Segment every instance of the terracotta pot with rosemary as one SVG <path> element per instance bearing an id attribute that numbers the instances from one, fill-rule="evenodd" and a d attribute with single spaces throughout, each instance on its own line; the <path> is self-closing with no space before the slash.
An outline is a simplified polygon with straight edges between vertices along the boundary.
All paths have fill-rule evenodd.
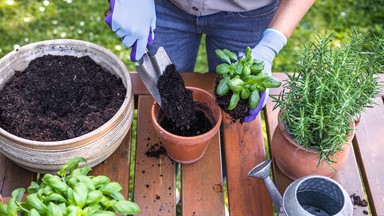
<path id="1" fill-rule="evenodd" d="M 279 106 L 278 126 L 273 135 L 271 148 L 275 161 L 282 172 L 291 179 L 295 179 L 312 174 L 331 176 L 344 165 L 349 151 L 349 146 L 354 135 L 355 129 L 354 117 L 362 113 L 364 109 L 370 105 L 381 86 L 374 74 L 383 69 L 383 38 L 379 39 L 372 42 L 372 51 L 363 53 L 364 36 L 354 31 L 347 42 L 338 47 L 333 46 L 331 39 L 332 35 L 316 35 L 313 41 L 306 44 L 303 50 L 299 53 L 300 57 L 298 64 L 297 72 L 291 74 L 287 73 L 288 77 L 279 96 L 273 98 L 276 103 L 275 109 Z"/>

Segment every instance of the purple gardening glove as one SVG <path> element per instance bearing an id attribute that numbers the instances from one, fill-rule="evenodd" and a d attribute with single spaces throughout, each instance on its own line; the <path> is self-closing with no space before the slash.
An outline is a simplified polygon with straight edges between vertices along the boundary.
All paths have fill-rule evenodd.
<path id="1" fill-rule="evenodd" d="M 130 57 L 132 61 L 137 61 L 141 59 L 145 51 L 146 47 L 152 45 L 154 38 L 154 31 L 156 27 L 156 18 L 155 5 L 154 0 L 110 0 L 109 14 L 105 17 L 105 21 L 114 32 L 121 38 L 122 38 L 122 42 L 127 48 L 132 47 L 131 53 Z"/>
<path id="2" fill-rule="evenodd" d="M 287 42 L 286 38 L 283 34 L 278 31 L 274 29 L 268 29 L 263 32 L 263 37 L 259 43 L 259 44 L 255 46 L 252 50 L 252 57 L 255 59 L 264 61 L 264 68 L 263 72 L 267 73 L 272 76 L 271 70 L 272 66 L 272 62 L 275 57 L 284 46 Z M 269 95 L 269 89 L 266 89 L 266 91 L 261 93 L 260 97 L 260 101 L 257 107 L 249 110 L 249 115 L 244 118 L 244 122 L 248 122 L 252 121 L 257 117 L 258 113 L 262 110 L 266 103 L 267 99 Z"/>

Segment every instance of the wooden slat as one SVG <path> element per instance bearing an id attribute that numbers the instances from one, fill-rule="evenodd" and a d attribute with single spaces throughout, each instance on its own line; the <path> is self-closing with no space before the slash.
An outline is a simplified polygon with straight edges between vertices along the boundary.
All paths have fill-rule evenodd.
<path id="1" fill-rule="evenodd" d="M 353 152 L 353 147 L 351 144 L 351 150 L 349 153 L 345 166 L 338 171 L 333 178 L 342 185 L 348 194 L 349 195 L 355 194 L 361 196 L 359 197 L 364 198 L 364 189 L 360 178 L 359 171 L 354 151 Z M 277 125 L 277 115 L 280 109 L 272 110 L 275 103 L 268 101 L 266 108 L 266 115 L 268 139 L 270 144 L 273 138 L 273 135 Z M 274 181 L 282 195 L 286 188 L 292 181 L 283 174 L 278 168 L 274 162 L 273 165 L 273 173 Z M 363 210 L 368 210 L 367 208 L 355 207 L 354 215 L 363 215 Z M 271 155 L 273 159 L 273 154 L 271 154 Z"/>
<path id="2" fill-rule="evenodd" d="M 27 188 L 35 178 L 36 174 L 33 172 L 25 169 L 16 164 L 12 161 L 0 153 L 0 194 L 4 197 L 9 197 L 14 189 L 21 187 Z"/>
<path id="3" fill-rule="evenodd" d="M 141 215 L 176 215 L 176 201 L 175 192 L 176 188 L 175 179 L 175 164 L 168 156 L 160 156 L 159 158 L 151 157 L 147 157 L 145 154 L 151 146 L 160 144 L 159 139 L 154 131 L 150 115 L 153 100 L 151 96 L 139 96 L 139 102 L 137 132 L 136 158 L 135 167 L 135 177 L 134 200 L 139 206 L 141 210 Z"/>
<path id="4" fill-rule="evenodd" d="M 223 137 L 225 144 L 227 174 L 229 201 L 229 207 L 230 215 L 237 216 L 244 216 L 248 215 L 252 216 L 257 215 L 273 215 L 272 203 L 267 190 L 262 180 L 252 178 L 247 176 L 248 172 L 255 166 L 266 159 L 263 137 L 260 114 L 255 121 L 241 125 L 240 123 L 232 124 L 228 118 L 224 117 L 223 133 L 224 133 Z"/>
<path id="5" fill-rule="evenodd" d="M 122 192 L 126 199 L 128 198 L 129 189 L 130 159 L 131 135 L 131 129 L 129 131 L 116 151 L 102 163 L 92 168 L 90 175 L 94 176 L 103 175 L 108 176 L 112 181 L 117 182 L 122 185 L 123 189 Z"/>
<path id="6" fill-rule="evenodd" d="M 192 164 L 186 165 L 182 165 L 182 197 L 181 201 L 182 207 L 182 215 L 224 215 L 224 201 L 222 171 L 220 140 L 219 131 L 212 139 L 203 157 L 198 161 Z"/>
<path id="7" fill-rule="evenodd" d="M 382 98 L 378 97 L 374 99 L 376 104 L 371 108 L 367 108 L 363 113 L 358 127 L 356 133 L 356 150 L 359 154 L 359 159 L 361 166 L 362 174 L 367 184 L 367 193 L 370 200 L 370 203 L 373 215 L 384 215 L 384 168 L 383 164 L 384 160 L 384 140 L 383 136 L 384 132 L 384 107 Z"/>

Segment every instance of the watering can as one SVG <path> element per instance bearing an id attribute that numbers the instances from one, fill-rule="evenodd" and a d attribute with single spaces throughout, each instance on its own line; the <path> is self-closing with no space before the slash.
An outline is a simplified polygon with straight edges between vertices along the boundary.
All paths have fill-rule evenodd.
<path id="1" fill-rule="evenodd" d="M 339 183 L 328 177 L 317 175 L 313 175 L 305 176 L 296 180 L 289 185 L 284 193 L 283 198 L 280 194 L 270 177 L 269 178 L 271 160 L 267 160 L 254 167 L 248 174 L 248 176 L 264 180 L 264 182 L 269 192 L 278 215 L 281 216 L 326 216 L 330 215 L 341 216 L 348 216 L 352 215 L 353 211 L 352 203 L 347 193 Z"/>

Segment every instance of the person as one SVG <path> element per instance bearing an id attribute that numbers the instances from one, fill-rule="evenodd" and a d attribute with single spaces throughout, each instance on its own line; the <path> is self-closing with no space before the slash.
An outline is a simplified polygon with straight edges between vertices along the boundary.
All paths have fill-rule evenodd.
<path id="1" fill-rule="evenodd" d="M 284 46 L 297 25 L 313 4 L 315 0 L 198 0 L 191 1 L 174 0 L 110 0 L 109 14 L 106 14 L 105 21 L 116 34 L 122 39 L 122 43 L 127 47 L 132 47 L 130 58 L 133 62 L 141 59 L 147 47 L 150 55 L 154 55 L 160 46 L 164 47 L 172 62 L 179 72 L 193 72 L 202 35 L 206 34 L 206 49 L 208 61 L 209 71 L 214 72 L 217 65 L 221 63 L 216 57 L 215 49 L 228 49 L 241 56 L 247 47 L 251 47 L 253 58 L 264 61 L 264 72 L 271 74 L 272 62 L 275 57 Z M 250 109 L 249 114 L 243 122 L 249 122 L 255 119 L 264 106 L 268 95 L 268 90 L 260 96 L 261 102 L 255 109 Z"/>

